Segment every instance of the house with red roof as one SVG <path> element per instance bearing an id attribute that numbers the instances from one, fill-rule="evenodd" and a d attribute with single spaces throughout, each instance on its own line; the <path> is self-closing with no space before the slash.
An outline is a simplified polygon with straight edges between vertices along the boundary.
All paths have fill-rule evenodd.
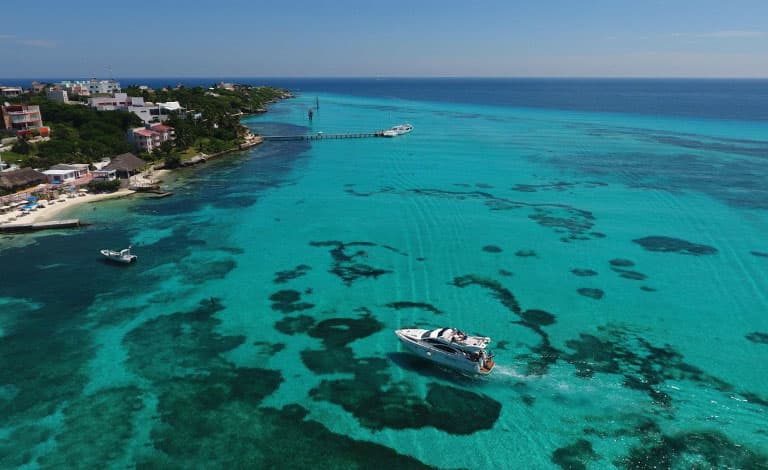
<path id="1" fill-rule="evenodd" d="M 132 129 L 128 134 L 128 140 L 141 152 L 152 153 L 155 149 L 159 148 L 162 143 L 168 141 L 172 142 L 175 138 L 175 132 L 173 127 L 157 123 L 155 124 L 149 124 L 144 127 Z"/>

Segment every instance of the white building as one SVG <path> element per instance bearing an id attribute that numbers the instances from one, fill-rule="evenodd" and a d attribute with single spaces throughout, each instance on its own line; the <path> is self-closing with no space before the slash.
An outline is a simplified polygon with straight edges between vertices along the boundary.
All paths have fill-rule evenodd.
<path id="1" fill-rule="evenodd" d="M 120 84 L 118 81 L 110 79 L 108 80 L 101 80 L 93 79 L 88 82 L 88 90 L 91 95 L 96 94 L 106 94 L 119 93 L 121 90 Z"/>
<path id="2" fill-rule="evenodd" d="M 88 99 L 88 106 L 101 111 L 105 111 L 118 110 L 129 111 L 131 106 L 144 106 L 144 101 L 143 97 L 130 97 L 125 93 L 114 93 L 110 96 L 104 96 L 92 97 Z"/>

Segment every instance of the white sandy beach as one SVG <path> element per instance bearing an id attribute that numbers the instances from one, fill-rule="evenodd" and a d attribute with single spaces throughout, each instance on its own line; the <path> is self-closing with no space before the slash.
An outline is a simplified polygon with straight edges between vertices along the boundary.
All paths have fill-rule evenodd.
<path id="1" fill-rule="evenodd" d="M 84 193 L 71 198 L 67 197 L 61 198 L 52 203 L 48 201 L 41 202 L 46 207 L 39 207 L 35 210 L 23 215 L 20 208 L 14 209 L 0 215 L 0 224 L 29 224 L 59 219 L 61 214 L 73 208 L 86 203 L 91 203 L 107 199 L 125 197 L 134 193 L 135 191 L 127 189 L 122 189 L 113 193 L 104 193 L 96 194 Z"/>

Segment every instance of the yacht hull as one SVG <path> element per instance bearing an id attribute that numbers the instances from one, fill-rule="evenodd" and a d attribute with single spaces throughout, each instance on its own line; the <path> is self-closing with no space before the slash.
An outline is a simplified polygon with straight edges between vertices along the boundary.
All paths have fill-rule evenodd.
<path id="1" fill-rule="evenodd" d="M 424 331 L 426 330 L 396 330 L 396 334 L 404 348 L 415 355 L 444 366 L 470 373 L 485 375 L 489 374 L 493 368 L 493 364 L 487 368 L 482 368 L 480 362 L 470 360 L 466 354 L 460 351 L 452 354 L 443 351 L 432 345 L 416 340 L 409 332 Z"/>

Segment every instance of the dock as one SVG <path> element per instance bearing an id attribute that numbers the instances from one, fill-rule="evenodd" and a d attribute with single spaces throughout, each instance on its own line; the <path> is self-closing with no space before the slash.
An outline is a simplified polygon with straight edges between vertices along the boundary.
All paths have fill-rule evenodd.
<path id="1" fill-rule="evenodd" d="M 84 224 L 78 219 L 66 219 L 62 220 L 58 220 L 34 223 L 24 223 L 4 224 L 0 225 L 0 233 L 19 233 L 58 229 L 73 228 L 77 228 L 88 224 Z"/>
<path id="2" fill-rule="evenodd" d="M 345 133 L 337 133 L 327 134 L 320 132 L 313 134 L 292 135 L 278 136 L 261 136 L 266 141 L 307 141 L 322 140 L 345 139 L 354 139 L 380 137 L 383 137 L 383 131 L 377 131 L 375 132 Z"/>

